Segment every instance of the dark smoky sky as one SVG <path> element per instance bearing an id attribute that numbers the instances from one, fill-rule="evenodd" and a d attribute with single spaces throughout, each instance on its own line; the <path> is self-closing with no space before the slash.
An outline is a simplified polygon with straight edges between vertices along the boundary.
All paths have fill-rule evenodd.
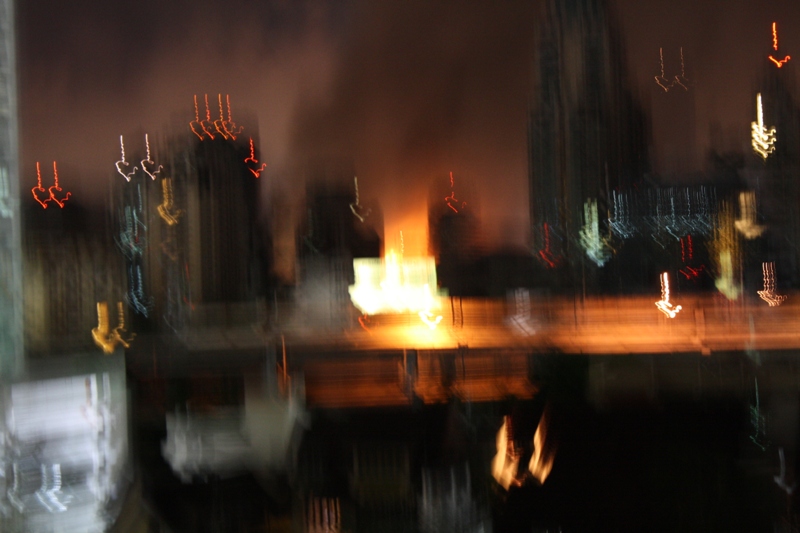
<path id="1" fill-rule="evenodd" d="M 35 162 L 58 161 L 61 184 L 94 204 L 104 200 L 119 154 L 119 134 L 125 134 L 127 153 L 143 153 L 142 131 L 157 139 L 176 120 L 187 125 L 194 117 L 192 95 L 230 94 L 234 120 L 238 109 L 257 115 L 262 159 L 270 165 L 263 176 L 264 198 L 298 198 L 298 169 L 306 159 L 318 156 L 353 157 L 362 199 L 376 199 L 385 211 L 387 238 L 399 230 L 421 233 L 430 183 L 454 172 L 457 193 L 462 183 L 469 202 L 480 209 L 488 244 L 523 244 L 527 235 L 527 112 L 532 96 L 531 79 L 535 28 L 541 1 L 345 0 L 181 0 L 124 2 L 23 0 L 18 3 L 19 102 L 22 192 L 35 184 Z M 615 5 L 634 88 L 646 106 L 658 106 L 664 96 L 652 77 L 659 73 L 658 48 L 664 47 L 667 74 L 679 67 L 675 60 L 682 45 L 696 108 L 696 131 L 679 132 L 662 118 L 652 125 L 662 134 L 685 135 L 702 155 L 711 123 L 719 123 L 735 146 L 748 147 L 749 123 L 755 117 L 752 95 L 772 47 L 771 23 L 778 21 L 780 52 L 800 56 L 800 9 L 797 2 L 619 0 Z"/>

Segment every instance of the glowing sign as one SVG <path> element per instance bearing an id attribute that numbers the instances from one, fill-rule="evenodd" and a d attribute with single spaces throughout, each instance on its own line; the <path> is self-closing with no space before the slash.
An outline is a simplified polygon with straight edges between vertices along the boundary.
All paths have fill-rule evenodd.
<path id="1" fill-rule="evenodd" d="M 735 228 L 747 239 L 753 239 L 759 237 L 765 231 L 766 227 L 762 225 L 757 224 L 756 217 L 756 204 L 754 191 L 744 191 L 739 193 L 740 213 L 740 218 L 735 221 Z"/>
<path id="2" fill-rule="evenodd" d="M 165 222 L 170 226 L 178 224 L 179 217 L 183 214 L 182 210 L 173 210 L 173 203 L 171 183 L 171 178 L 164 178 L 162 182 L 163 202 L 157 206 L 158 213 Z"/>
<path id="3" fill-rule="evenodd" d="M 91 331 L 94 342 L 99 347 L 107 354 L 112 354 L 119 344 L 126 348 L 130 347 L 129 343 L 133 340 L 136 334 L 132 334 L 130 338 L 122 338 L 125 332 L 124 311 L 122 302 L 117 303 L 118 316 L 117 325 L 113 330 L 110 328 L 108 306 L 107 302 L 97 302 L 98 326 Z"/>
<path id="4" fill-rule="evenodd" d="M 10 218 L 13 213 L 8 203 L 10 192 L 7 167 L 3 166 L 0 166 L 0 217 L 5 218 Z"/>
<path id="5" fill-rule="evenodd" d="M 449 173 L 451 189 L 451 194 L 444 199 L 448 207 L 456 213 L 458 213 L 458 201 L 455 197 L 454 188 L 454 182 L 453 173 L 451 172 Z M 461 206 L 462 210 L 466 205 L 466 202 L 462 202 Z"/>
<path id="6" fill-rule="evenodd" d="M 584 206 L 584 215 L 585 223 L 583 227 L 579 232 L 581 244 L 586 252 L 587 256 L 598 266 L 602 267 L 607 262 L 611 255 L 605 239 L 600 237 L 597 203 L 596 199 L 588 199 Z"/>
<path id="7" fill-rule="evenodd" d="M 757 93 L 757 122 L 751 122 L 752 134 L 752 146 L 755 152 L 761 156 L 765 160 L 775 149 L 774 144 L 776 140 L 776 130 L 774 127 L 767 129 L 764 125 L 762 100 L 761 93 Z"/>
<path id="8" fill-rule="evenodd" d="M 136 171 L 138 167 L 134 167 L 130 173 L 126 173 L 122 167 L 129 167 L 129 163 L 126 161 L 125 156 L 124 144 L 122 134 L 120 137 L 121 159 L 114 164 L 118 173 L 129 182 Z"/>
<path id="9" fill-rule="evenodd" d="M 783 68 L 781 67 L 792 58 L 788 54 L 782 59 L 777 59 L 769 54 L 768 59 L 775 64 L 777 68 Z M 778 49 L 778 40 L 777 33 L 776 22 L 772 23 L 773 44 L 773 48 L 776 52 Z"/>
<path id="10" fill-rule="evenodd" d="M 358 186 L 357 177 L 354 177 L 355 195 L 355 203 L 350 203 L 349 206 L 351 211 L 354 215 L 357 218 L 363 223 L 365 218 L 371 213 L 371 209 L 367 209 L 363 214 L 359 213 L 362 209 L 359 202 L 359 193 Z"/>
<path id="11" fill-rule="evenodd" d="M 148 134 L 145 134 L 146 146 L 146 159 L 141 160 L 140 164 L 142 169 L 152 180 L 156 180 L 156 175 L 159 174 L 163 166 L 161 165 L 156 166 L 155 162 L 150 159 L 150 148 Z M 153 168 L 152 172 L 148 169 L 147 165 L 149 165 Z"/>
<path id="12" fill-rule="evenodd" d="M 660 275 L 661 285 L 661 300 L 655 302 L 656 307 L 669 318 L 674 318 L 682 308 L 680 305 L 674 306 L 670 303 L 669 298 L 670 298 L 668 274 L 665 272 Z"/>
<path id="13" fill-rule="evenodd" d="M 438 323 L 440 319 L 434 317 L 433 310 L 439 307 L 438 297 L 433 293 L 437 285 L 435 261 L 433 257 L 403 258 L 390 250 L 384 259 L 370 258 L 357 258 L 353 260 L 355 283 L 348 288 L 353 303 L 365 316 L 380 313 L 424 312 L 428 321 Z M 421 320 L 427 320 L 420 315 Z"/>
<path id="14" fill-rule="evenodd" d="M 47 204 L 50 200 L 50 196 L 48 192 L 42 185 L 39 162 L 36 163 L 37 179 L 37 185 L 32 188 L 31 191 L 34 199 L 45 209 L 47 208 Z M 42 196 L 41 195 L 37 195 L 37 191 L 41 192 L 46 194 Z"/>
<path id="15" fill-rule="evenodd" d="M 779 295 L 775 293 L 775 285 L 774 262 L 762 262 L 762 268 L 764 283 L 764 290 L 756 292 L 760 298 L 767 302 L 770 307 L 779 306 L 787 299 L 787 295 Z"/>
<path id="16" fill-rule="evenodd" d="M 254 145 L 253 140 L 251 137 L 249 142 L 250 150 L 250 156 L 244 159 L 245 164 L 250 163 L 254 166 L 247 165 L 248 170 L 256 177 L 254 178 L 259 178 L 264 169 L 268 166 L 264 163 L 258 168 L 253 168 L 258 165 L 259 161 L 255 158 Z"/>

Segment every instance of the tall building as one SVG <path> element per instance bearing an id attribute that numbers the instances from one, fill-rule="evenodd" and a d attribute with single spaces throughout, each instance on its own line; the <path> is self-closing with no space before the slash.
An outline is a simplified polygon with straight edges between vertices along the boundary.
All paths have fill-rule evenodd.
<path id="1" fill-rule="evenodd" d="M 640 179 L 648 166 L 646 123 L 643 112 L 630 90 L 621 36 L 605 0 L 548 0 L 538 32 L 537 54 L 534 65 L 534 90 L 529 125 L 529 157 L 530 213 L 533 253 L 541 258 L 548 268 L 559 269 L 569 266 L 573 273 L 581 271 L 584 261 L 580 243 L 580 231 L 586 222 L 584 208 L 587 201 L 596 201 L 601 222 L 607 212 L 611 191 L 624 190 Z"/>
<path id="2" fill-rule="evenodd" d="M 19 186 L 17 123 L 17 100 L 15 54 L 14 13 L 13 0 L 1 0 L 0 5 L 0 377 L 9 379 L 20 374 L 23 363 L 23 334 L 21 224 L 19 209 Z"/>

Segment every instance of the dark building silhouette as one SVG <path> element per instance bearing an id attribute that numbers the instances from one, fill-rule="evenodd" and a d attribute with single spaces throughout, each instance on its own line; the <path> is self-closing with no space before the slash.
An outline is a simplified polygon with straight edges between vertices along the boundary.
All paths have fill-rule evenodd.
<path id="1" fill-rule="evenodd" d="M 538 32 L 537 54 L 534 69 L 534 93 L 529 125 L 529 169 L 532 251 L 551 269 L 570 268 L 573 278 L 580 275 L 583 259 L 578 235 L 584 223 L 584 202 L 596 198 L 601 221 L 607 210 L 611 191 L 629 189 L 648 169 L 646 121 L 643 112 L 631 93 L 621 35 L 606 2 L 602 0 L 548 0 Z"/>

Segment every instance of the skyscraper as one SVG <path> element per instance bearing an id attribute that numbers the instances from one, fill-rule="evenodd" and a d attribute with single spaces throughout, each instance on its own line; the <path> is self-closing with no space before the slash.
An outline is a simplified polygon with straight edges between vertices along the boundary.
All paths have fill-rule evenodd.
<path id="1" fill-rule="evenodd" d="M 533 253 L 541 258 L 550 269 L 569 265 L 573 271 L 581 265 L 580 231 L 585 223 L 583 205 L 590 200 L 596 200 L 600 219 L 604 225 L 611 191 L 627 189 L 642 176 L 648 166 L 646 123 L 643 112 L 630 90 L 622 39 L 605 0 L 548 0 L 538 32 L 536 56 L 534 66 L 534 90 L 529 125 L 529 159 L 530 207 Z"/>

